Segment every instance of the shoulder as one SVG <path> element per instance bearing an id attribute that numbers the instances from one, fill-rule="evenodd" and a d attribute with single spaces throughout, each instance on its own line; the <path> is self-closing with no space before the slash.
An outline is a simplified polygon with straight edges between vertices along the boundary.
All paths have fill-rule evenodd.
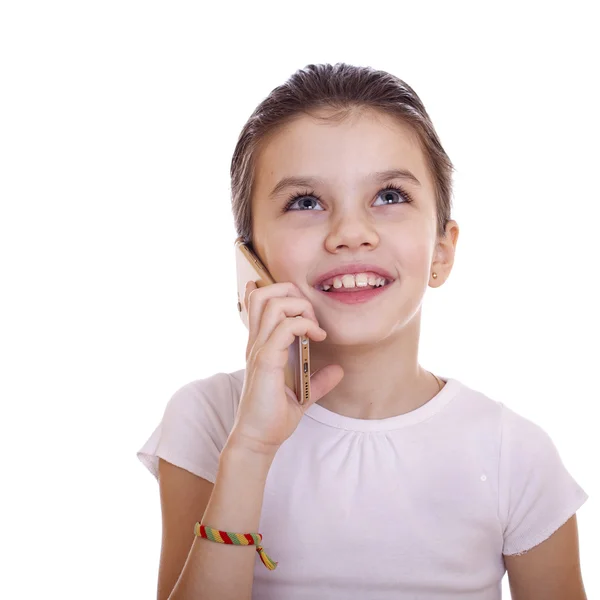
<path id="1" fill-rule="evenodd" d="M 547 431 L 538 424 L 500 402 L 501 409 L 501 416 L 502 448 L 506 459 L 515 459 L 522 460 L 528 457 L 535 457 L 547 453 L 556 454 L 556 448 L 553 441 Z"/>
<path id="2" fill-rule="evenodd" d="M 524 552 L 544 540 L 566 522 L 589 497 L 566 467 L 551 436 L 542 426 L 500 401 L 464 386 L 462 390 L 460 415 L 468 431 L 475 431 L 481 446 L 487 446 L 493 453 L 497 467 L 497 511 L 503 534 L 503 555 L 509 555 Z"/>
<path id="3" fill-rule="evenodd" d="M 449 378 L 446 385 L 450 384 L 451 400 L 449 404 L 449 410 L 443 412 L 453 421 L 451 427 L 453 431 L 459 431 L 467 437 L 473 436 L 478 439 L 483 437 L 490 442 L 499 442 L 502 423 L 502 415 L 503 407 L 502 403 L 483 392 L 475 389 L 457 379 Z"/>
<path id="4" fill-rule="evenodd" d="M 230 373 L 220 372 L 201 379 L 194 380 L 178 388 L 167 402 L 162 419 L 152 434 L 137 453 L 138 458 L 158 480 L 158 458 L 162 459 L 210 481 L 215 482 L 219 456 L 234 424 L 244 378 L 244 370 Z"/>
<path id="5" fill-rule="evenodd" d="M 203 439 L 206 445 L 213 445 L 220 452 L 228 437 L 233 426 L 239 403 L 244 376 L 244 370 L 233 372 L 220 372 L 204 378 L 191 381 L 176 390 L 167 403 L 160 427 L 160 439 L 171 439 L 175 443 L 198 446 Z"/>
<path id="6" fill-rule="evenodd" d="M 207 416 L 215 416 L 224 422 L 232 420 L 238 408 L 244 376 L 244 370 L 232 372 L 219 372 L 204 378 L 194 380 L 187 383 L 176 390 L 167 403 L 165 410 L 165 417 L 184 415 L 192 420 L 196 418 L 203 419 Z"/>
<path id="7" fill-rule="evenodd" d="M 475 425 L 487 425 L 488 430 L 494 431 L 501 444 L 527 444 L 530 450 L 535 450 L 551 442 L 549 435 L 542 427 L 509 407 L 501 399 L 496 399 L 485 393 L 474 389 L 463 383 L 459 382 L 457 395 L 453 402 L 458 417 L 471 428 Z"/>
<path id="8" fill-rule="evenodd" d="M 530 419 L 503 405 L 502 414 L 502 434 L 499 467 L 499 501 L 498 510 L 504 536 L 503 555 L 510 555 L 523 553 L 546 539 L 570 518 L 588 500 L 588 495 L 564 463 L 557 447 L 549 433 L 542 427 Z"/>
<path id="9" fill-rule="evenodd" d="M 481 453 L 494 463 L 506 482 L 506 476 L 510 474 L 514 475 L 515 470 L 524 471 L 528 466 L 535 467 L 536 461 L 547 459 L 556 460 L 556 449 L 548 433 L 538 424 L 509 407 L 502 398 L 494 398 L 493 395 L 476 390 L 462 383 L 454 386 L 457 390 L 448 410 L 445 425 L 448 430 L 460 435 L 461 443 L 465 446 L 471 441 Z"/>

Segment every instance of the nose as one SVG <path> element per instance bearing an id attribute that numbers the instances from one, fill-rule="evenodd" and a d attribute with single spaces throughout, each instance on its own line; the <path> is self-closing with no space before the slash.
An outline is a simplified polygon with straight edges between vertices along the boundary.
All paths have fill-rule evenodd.
<path id="1" fill-rule="evenodd" d="M 351 250 L 359 249 L 364 247 L 371 249 L 376 247 L 379 242 L 379 237 L 375 227 L 366 215 L 354 213 L 341 215 L 332 225 L 328 233 L 325 243 L 327 250 L 334 253 L 344 248 Z"/>

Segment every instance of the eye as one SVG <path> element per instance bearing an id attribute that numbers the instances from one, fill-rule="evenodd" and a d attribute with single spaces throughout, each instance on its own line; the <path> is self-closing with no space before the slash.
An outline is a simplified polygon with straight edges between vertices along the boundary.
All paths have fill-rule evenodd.
<path id="1" fill-rule="evenodd" d="M 282 212 L 286 212 L 290 210 L 312 210 L 310 205 L 310 201 L 314 200 L 321 201 L 321 198 L 313 191 L 308 190 L 301 193 L 296 193 L 289 197 Z M 297 209 L 293 209 L 292 206 L 298 202 L 301 208 Z"/>
<path id="2" fill-rule="evenodd" d="M 321 203 L 321 199 L 313 190 L 306 190 L 300 193 L 294 193 L 288 199 L 282 211 L 282 212 L 295 211 L 299 210 L 304 211 L 312 211 L 312 207 L 311 202 L 315 200 Z M 383 205 L 411 203 L 413 201 L 410 195 L 405 190 L 398 186 L 387 183 L 385 187 L 378 191 L 377 198 L 383 195 L 384 200 Z M 300 208 L 292 208 L 295 203 L 299 203 Z M 382 207 L 382 204 L 377 205 Z"/>
<path id="3" fill-rule="evenodd" d="M 382 197 L 384 200 L 384 205 L 391 204 L 409 203 L 413 201 L 409 194 L 399 187 L 391 186 L 379 191 L 378 193 L 378 197 Z M 399 201 L 395 201 L 395 197 L 399 197 Z"/>

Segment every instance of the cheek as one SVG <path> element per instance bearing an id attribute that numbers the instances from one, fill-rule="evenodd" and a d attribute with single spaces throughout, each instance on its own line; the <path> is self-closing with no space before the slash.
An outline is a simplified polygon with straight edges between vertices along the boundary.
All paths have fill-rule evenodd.
<path id="1" fill-rule="evenodd" d="M 426 270 L 431 260 L 431 248 L 427 241 L 427 235 L 412 235 L 397 236 L 394 246 L 394 252 L 399 262 L 403 267 L 412 272 Z"/>
<path id="2" fill-rule="evenodd" d="M 289 281 L 295 281 L 300 280 L 305 276 L 311 265 L 311 257 L 313 257 L 315 252 L 315 242 L 310 239 L 310 236 L 305 235 L 298 235 L 288 232 L 288 235 L 274 236 L 270 237 L 267 250 L 267 259 L 269 262 L 270 271 L 275 279 Z"/>

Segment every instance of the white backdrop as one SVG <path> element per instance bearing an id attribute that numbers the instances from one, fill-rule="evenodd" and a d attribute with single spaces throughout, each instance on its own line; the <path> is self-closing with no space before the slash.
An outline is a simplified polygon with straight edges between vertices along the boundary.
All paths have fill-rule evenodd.
<path id="1" fill-rule="evenodd" d="M 12 0 L 0 7 L 0 335 L 3 475 L 0 596 L 8 598 L 155 598 L 161 535 L 159 486 L 135 455 L 156 426 L 173 391 L 192 380 L 244 367 L 246 332 L 237 314 L 228 168 L 238 133 L 257 103 L 296 70 L 310 63 L 341 61 L 388 70 L 408 82 L 421 97 L 456 168 L 454 216 L 461 228 L 454 270 L 443 288 L 427 291 L 422 323 L 421 364 L 436 373 L 457 378 L 541 425 L 551 435 L 567 468 L 591 497 L 578 514 L 582 569 L 588 598 L 600 597 L 598 526 L 598 400 L 598 181 L 598 37 L 590 2 L 498 4 L 481 3 L 379 2 L 226 3 L 219 7 L 193 2 L 33 2 Z"/>

